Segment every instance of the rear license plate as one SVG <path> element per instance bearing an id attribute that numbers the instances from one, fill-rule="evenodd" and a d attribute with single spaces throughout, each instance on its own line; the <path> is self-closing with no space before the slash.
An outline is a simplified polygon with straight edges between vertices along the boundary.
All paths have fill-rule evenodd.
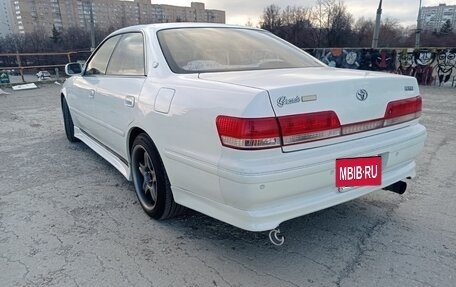
<path id="1" fill-rule="evenodd" d="M 367 186 L 376 186 L 381 185 L 382 179 L 382 165 L 381 156 L 375 156 L 371 157 L 350 158 L 338 159 L 336 161 L 336 187 L 344 187 Z"/>

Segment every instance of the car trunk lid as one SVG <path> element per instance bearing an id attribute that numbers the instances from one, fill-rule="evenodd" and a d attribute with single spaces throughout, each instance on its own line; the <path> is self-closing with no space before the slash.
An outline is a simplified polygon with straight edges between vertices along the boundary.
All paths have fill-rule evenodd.
<path id="1" fill-rule="evenodd" d="M 418 87 L 414 78 L 367 71 L 359 71 L 328 68 L 313 68 L 270 70 L 234 72 L 224 73 L 208 73 L 200 74 L 201 79 L 216 81 L 262 89 L 268 92 L 272 108 L 275 114 L 279 119 L 284 117 L 319 112 L 332 111 L 336 113 L 341 125 L 346 126 L 383 118 L 388 104 L 393 101 L 413 97 L 419 94 Z M 346 137 L 315 142 L 307 142 L 303 144 L 284 146 L 283 151 L 293 151 L 312 147 L 323 144 L 331 144 L 338 141 L 351 139 L 377 133 L 384 132 L 389 129 L 376 129 L 365 133 L 361 132 Z"/>

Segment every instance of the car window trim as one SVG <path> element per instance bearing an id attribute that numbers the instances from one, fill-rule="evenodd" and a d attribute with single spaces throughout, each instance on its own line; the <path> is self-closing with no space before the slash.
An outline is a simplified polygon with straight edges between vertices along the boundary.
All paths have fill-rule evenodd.
<path id="1" fill-rule="evenodd" d="M 126 77 L 124 76 L 133 77 L 147 77 L 148 73 L 146 43 L 146 36 L 144 32 L 145 31 L 140 30 L 138 31 L 132 31 L 114 34 L 109 37 L 105 38 L 97 47 L 90 56 L 87 61 L 87 63 L 84 68 L 84 72 L 83 72 L 82 76 L 91 76 L 89 77 L 95 76 L 99 77 L 100 76 L 108 76 L 105 71 L 105 74 L 89 75 L 86 74 L 88 65 L 103 44 L 113 37 L 120 36 L 110 55 L 107 66 L 106 67 L 106 72 L 108 68 L 113 54 L 113 52 L 114 52 L 123 36 L 123 35 L 131 33 L 141 33 L 143 37 L 143 53 L 144 71 L 144 75 L 108 75 L 111 76 L 121 76 Z"/>
<path id="2" fill-rule="evenodd" d="M 91 75 L 87 75 L 87 69 L 90 63 L 96 54 L 100 49 L 108 40 L 122 34 L 116 34 L 109 37 L 105 38 L 97 47 L 92 53 L 88 59 L 85 65 L 84 70 L 83 76 L 98 76 L 102 74 Z M 117 45 L 121 37 L 120 37 L 111 53 L 109 58 L 108 63 L 108 65 L 111 57 L 112 57 L 112 53 Z M 107 65 L 106 68 L 107 70 Z M 104 73 L 103 75 L 105 75 Z"/>
<path id="3" fill-rule="evenodd" d="M 120 33 L 115 35 L 121 35 L 118 42 L 117 42 L 109 59 L 108 64 L 106 70 L 105 76 L 112 76 L 131 77 L 147 77 L 147 75 L 146 68 L 147 70 L 146 62 L 145 58 L 146 58 L 145 38 L 143 31 L 132 31 L 130 32 Z M 136 34 L 138 33 L 142 35 L 143 49 L 143 61 L 144 71 L 143 75 L 127 75 L 111 74 L 107 74 L 112 57 L 120 42 L 124 37 L 125 35 L 130 34 Z"/>

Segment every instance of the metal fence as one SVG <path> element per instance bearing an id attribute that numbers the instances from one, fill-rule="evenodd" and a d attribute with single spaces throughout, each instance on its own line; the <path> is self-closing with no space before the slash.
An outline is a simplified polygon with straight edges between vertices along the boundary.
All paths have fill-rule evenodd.
<path id="1" fill-rule="evenodd" d="M 10 75 L 20 75 L 24 83 L 25 81 L 24 74 L 33 74 L 39 71 L 50 70 L 62 71 L 65 65 L 70 62 L 81 61 L 85 62 L 90 55 L 91 51 L 76 51 L 78 52 L 70 51 L 72 52 L 48 53 L 0 53 L 0 71 L 5 71 Z"/>

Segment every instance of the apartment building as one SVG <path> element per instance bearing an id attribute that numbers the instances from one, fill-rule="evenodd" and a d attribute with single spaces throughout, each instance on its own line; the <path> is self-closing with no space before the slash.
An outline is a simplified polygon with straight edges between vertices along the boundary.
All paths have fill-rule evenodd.
<path id="1" fill-rule="evenodd" d="M 2 37 L 14 32 L 14 24 L 12 10 L 11 5 L 11 1 L 9 0 L 0 0 L 0 37 Z"/>
<path id="2" fill-rule="evenodd" d="M 132 1 L 120 0 L 0 0 L 1 1 L 10 1 L 12 12 L 15 32 L 22 33 L 37 31 L 51 31 L 54 25 L 58 30 L 76 26 L 87 29 L 90 27 L 91 12 L 95 26 L 119 28 L 132 25 L 153 23 L 174 22 L 200 22 L 225 23 L 225 11 L 209 9 L 206 9 L 204 3 L 196 2 L 192 2 L 190 7 L 177 6 L 158 4 L 152 4 L 150 0 L 136 0 Z"/>
<path id="3" fill-rule="evenodd" d="M 423 30 L 434 31 L 440 31 L 441 28 L 447 20 L 450 20 L 451 25 L 454 26 L 456 19 L 456 5 L 439 4 L 438 6 L 422 7 L 421 14 L 421 21 Z"/>

